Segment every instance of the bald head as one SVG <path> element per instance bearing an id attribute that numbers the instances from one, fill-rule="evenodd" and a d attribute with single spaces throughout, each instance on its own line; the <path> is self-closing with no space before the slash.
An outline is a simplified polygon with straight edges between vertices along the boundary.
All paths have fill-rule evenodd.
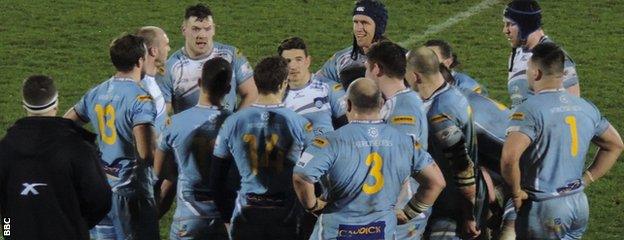
<path id="1" fill-rule="evenodd" d="M 351 83 L 347 91 L 347 98 L 351 104 L 355 111 L 362 113 L 370 113 L 379 112 L 382 104 L 382 96 L 380 91 L 377 85 L 373 80 L 366 78 L 359 78 Z"/>
<path id="2" fill-rule="evenodd" d="M 434 51 L 427 47 L 422 47 L 410 51 L 407 56 L 407 67 L 412 70 L 425 76 L 429 76 L 440 73 L 439 65 L 439 61 Z"/>

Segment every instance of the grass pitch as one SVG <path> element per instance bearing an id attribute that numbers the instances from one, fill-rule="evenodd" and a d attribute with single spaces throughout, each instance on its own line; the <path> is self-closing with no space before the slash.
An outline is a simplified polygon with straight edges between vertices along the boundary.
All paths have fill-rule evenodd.
<path id="1" fill-rule="evenodd" d="M 108 78 L 114 71 L 108 57 L 108 45 L 114 37 L 144 25 L 161 26 L 171 38 L 172 53 L 183 45 L 180 27 L 185 7 L 196 1 L 56 1 L 52 2 L 27 0 L 17 1 L 0 0 L 0 90 L 0 136 L 14 121 L 26 115 L 21 107 L 21 81 L 30 74 L 49 74 L 55 79 L 61 93 L 60 106 L 61 114 L 74 104 L 88 89 Z M 313 0 L 206 1 L 212 9 L 217 27 L 215 40 L 239 47 L 254 65 L 261 57 L 276 54 L 276 47 L 280 40 L 290 36 L 300 36 L 306 40 L 313 59 L 312 71 L 316 71 L 334 52 L 351 44 L 351 15 L 353 1 Z M 547 34 L 566 49 L 576 62 L 583 96 L 594 102 L 617 129 L 624 132 L 623 113 L 620 107 L 622 99 L 621 65 L 624 61 L 624 49 L 619 45 L 624 38 L 624 4 L 615 0 L 577 1 L 562 0 L 558 1 L 540 1 L 544 12 L 544 28 Z M 486 85 L 492 97 L 509 104 L 506 86 L 508 57 L 510 49 L 502 32 L 502 10 L 507 0 L 499 0 L 493 6 L 426 38 L 441 38 L 451 42 L 463 64 L 462 69 Z M 481 2 L 480 0 L 436 0 L 432 1 L 414 0 L 385 0 L 390 14 L 386 34 L 391 40 L 399 42 L 422 33 L 431 26 L 439 24 Z M 585 239 L 624 239 L 624 186 L 620 183 L 624 177 L 624 163 L 620 160 L 609 174 L 586 190 L 590 203 L 590 223 Z M 167 238 L 171 214 L 160 223 L 163 238 Z"/>

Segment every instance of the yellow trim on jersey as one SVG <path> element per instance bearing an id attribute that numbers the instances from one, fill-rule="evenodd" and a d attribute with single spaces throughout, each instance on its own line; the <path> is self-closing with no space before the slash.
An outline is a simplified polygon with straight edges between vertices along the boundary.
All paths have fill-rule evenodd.
<path id="1" fill-rule="evenodd" d="M 153 98 L 149 95 L 139 95 L 138 97 L 137 95 L 137 100 L 142 102 L 143 101 L 151 101 L 152 99 Z"/>
<path id="2" fill-rule="evenodd" d="M 393 124 L 400 124 L 411 125 L 415 125 L 416 121 L 414 116 L 406 115 L 399 115 L 401 116 L 396 116 L 392 117 L 391 122 Z"/>
<path id="3" fill-rule="evenodd" d="M 513 113 L 510 118 L 512 120 L 524 120 L 525 116 L 524 117 L 524 113 L 520 112 L 515 112 L 517 113 Z"/>
<path id="4" fill-rule="evenodd" d="M 440 115 L 436 115 L 429 119 L 431 120 L 428 120 L 432 123 L 438 123 L 446 120 L 450 120 L 451 119 L 447 116 L 443 114 L 438 114 Z"/>
<path id="5" fill-rule="evenodd" d="M 312 144 L 320 148 L 324 148 L 325 147 L 329 144 L 328 140 L 325 139 L 320 137 L 317 137 L 313 139 Z"/>
<path id="6" fill-rule="evenodd" d="M 342 84 L 338 83 L 339 84 L 335 84 L 333 87 L 333 90 L 336 91 L 343 89 L 342 88 Z"/>
<path id="7" fill-rule="evenodd" d="M 308 122 L 304 127 L 304 129 L 308 132 L 312 132 L 313 128 L 313 127 L 312 123 L 310 123 Z"/>
<path id="8" fill-rule="evenodd" d="M 423 146 L 417 141 L 415 141 L 414 145 L 415 149 L 419 149 Z"/>
<path id="9" fill-rule="evenodd" d="M 482 88 L 479 86 L 478 86 L 474 88 L 473 91 L 474 92 L 480 94 L 482 93 Z"/>

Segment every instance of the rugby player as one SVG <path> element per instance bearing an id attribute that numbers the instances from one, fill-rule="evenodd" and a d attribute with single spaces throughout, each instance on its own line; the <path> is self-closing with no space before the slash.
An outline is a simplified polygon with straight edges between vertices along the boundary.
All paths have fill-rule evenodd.
<path id="1" fill-rule="evenodd" d="M 472 111 L 467 100 L 460 91 L 446 82 L 440 73 L 438 60 L 434 52 L 430 48 L 422 47 L 407 53 L 407 73 L 406 78 L 411 85 L 416 87 L 424 101 L 429 125 L 429 152 L 440 166 L 447 182 L 447 186 L 434 205 L 432 215 L 429 220 L 428 232 L 424 234 L 431 239 L 443 239 L 456 237 L 458 233 L 467 238 L 475 238 L 480 234 L 481 222 L 485 204 L 483 204 L 486 189 L 477 165 L 477 143 L 476 134 L 473 123 Z"/>
<path id="2" fill-rule="evenodd" d="M 487 96 L 487 92 L 485 88 L 474 79 L 468 75 L 461 72 L 455 71 L 455 69 L 460 63 L 456 54 L 449 43 L 443 40 L 437 39 L 432 39 L 425 42 L 424 46 L 425 46 L 433 50 L 436 54 L 440 63 L 450 70 L 452 75 L 455 80 L 453 85 L 461 89 L 465 89 Z"/>
<path id="3" fill-rule="evenodd" d="M 314 126 L 315 134 L 320 134 L 334 130 L 333 122 L 339 122 L 336 128 L 346 124 L 346 119 L 343 102 L 344 91 L 341 84 L 321 79 L 321 77 L 309 71 L 311 61 L 311 57 L 308 53 L 307 47 L 303 39 L 296 37 L 292 37 L 282 41 L 277 50 L 278 54 L 287 60 L 289 69 L 288 82 L 288 89 L 283 103 L 289 108 L 308 119 Z"/>
<path id="4" fill-rule="evenodd" d="M 366 54 L 373 43 L 386 39 L 383 35 L 385 31 L 388 15 L 384 4 L 376 0 L 358 0 L 355 5 L 353 12 L 353 42 L 351 46 L 337 52 L 327 61 L 317 73 L 320 76 L 334 81 L 339 83 L 339 73 L 345 68 L 354 65 L 363 65 L 367 58 Z"/>
<path id="5" fill-rule="evenodd" d="M 420 144 L 397 129 L 385 124 L 379 113 L 383 100 L 379 89 L 373 80 L 362 78 L 352 83 L 348 89 L 347 112 L 350 123 L 337 130 L 315 138 L 312 143 L 301 156 L 294 170 L 293 183 L 299 199 L 307 211 L 320 214 L 311 239 L 395 239 L 396 216 L 394 210 L 401 187 L 408 177 L 413 176 L 421 185 L 414 197 L 401 213 L 403 220 L 415 217 L 429 208 L 445 185 L 441 172 L 428 153 L 420 148 Z M 315 196 L 314 184 L 320 181 L 327 193 L 320 199 Z"/>
<path id="6" fill-rule="evenodd" d="M 379 86 L 380 90 L 385 98 L 385 102 L 381 110 L 381 116 L 387 123 L 413 138 L 421 144 L 423 149 L 427 150 L 427 120 L 424 109 L 423 103 L 419 95 L 410 88 L 406 86 L 403 79 L 405 75 L 406 63 L 405 51 L 401 47 L 394 43 L 387 41 L 381 41 L 381 42 L 373 44 L 366 55 L 368 59 L 365 63 L 366 71 L 366 77 L 375 81 Z M 425 229 L 428 216 L 428 212 L 421 217 L 414 219 L 407 224 L 400 225 L 397 232 L 398 237 L 402 239 L 419 239 Z M 404 189 L 397 205 L 398 208 L 402 208 L 419 185 L 413 179 L 409 178 L 409 181 L 404 184 Z"/>
<path id="7" fill-rule="evenodd" d="M 166 105 L 160 86 L 155 78 L 164 75 L 164 65 L 170 50 L 169 41 L 166 33 L 160 28 L 153 26 L 146 26 L 141 28 L 137 31 L 136 35 L 144 38 L 147 46 L 148 52 L 147 58 L 145 59 L 146 65 L 146 71 L 140 85 L 148 92 L 153 99 L 157 113 L 154 124 L 157 136 L 161 133 L 165 126 L 167 119 L 167 112 Z"/>
<path id="8" fill-rule="evenodd" d="M 526 72 L 527 68 L 527 61 L 531 57 L 533 48 L 540 43 L 553 42 L 544 32 L 541 26 L 542 10 L 536 0 L 514 0 L 507 5 L 504 11 L 503 18 L 504 26 L 502 30 L 510 44 L 512 48 L 511 54 L 509 59 L 508 74 L 508 90 L 512 103 L 511 108 L 514 108 L 532 94 L 528 84 Z M 574 61 L 565 53 L 566 60 L 564 72 L 563 83 L 568 92 L 576 96 L 580 95 L 579 81 Z"/>
<path id="9" fill-rule="evenodd" d="M 284 58 L 277 56 L 263 59 L 255 66 L 254 77 L 260 94 L 258 100 L 248 108 L 243 109 L 235 113 L 227 119 L 220 130 L 215 144 L 213 164 L 211 168 L 211 185 L 218 191 L 224 188 L 224 181 L 230 161 L 226 159 L 232 155 L 241 177 L 241 184 L 232 218 L 230 235 L 232 239 L 293 239 L 297 237 L 301 208 L 296 199 L 291 181 L 293 168 L 307 143 L 313 138 L 313 126 L 306 119 L 285 106 L 282 102 L 288 83 L 288 63 Z"/>
<path id="10" fill-rule="evenodd" d="M 232 46 L 212 41 L 215 34 L 215 24 L 212 12 L 206 5 L 198 4 L 187 8 L 182 25 L 182 32 L 185 38 L 184 47 L 177 51 L 167 60 L 164 79 L 162 79 L 163 95 L 166 101 L 172 108 L 175 114 L 197 105 L 199 94 L 198 79 L 200 78 L 202 66 L 207 60 L 217 57 L 225 58 L 232 66 L 231 88 L 223 102 L 224 108 L 233 111 L 237 109 L 237 92 L 241 100 L 238 109 L 249 105 L 257 99 L 257 90 L 253 78 L 253 71 L 247 60 L 238 49 Z"/>
<path id="11" fill-rule="evenodd" d="M 159 164 L 171 164 L 166 162 L 174 159 L 166 158 L 167 154 L 173 153 L 177 170 L 174 174 L 177 178 L 177 194 L 167 187 L 168 192 L 164 192 L 162 196 L 177 195 L 176 209 L 170 231 L 169 239 L 228 239 L 226 228 L 214 201 L 214 192 L 209 186 L 209 174 L 211 155 L 218 132 L 225 118 L 231 114 L 221 106 L 222 99 L 229 90 L 232 71 L 229 62 L 221 58 L 213 58 L 203 63 L 202 76 L 199 81 L 200 93 L 198 104 L 194 107 L 172 116 L 171 123 L 164 132 L 158 143 L 158 149 L 155 156 L 155 169 L 163 169 Z"/>
<path id="12" fill-rule="evenodd" d="M 519 239 L 580 239 L 585 231 L 589 220 L 589 208 L 584 189 L 604 175 L 616 162 L 624 147 L 620 135 L 601 114 L 595 105 L 564 90 L 565 52 L 554 43 L 543 43 L 534 47 L 528 63 L 527 75 L 530 88 L 535 94 L 519 105 L 512 116 L 503 150 L 501 167 L 506 181 L 512 189 L 514 205 L 518 211 L 516 223 L 516 232 Z M 591 142 L 595 143 L 599 148 L 590 166 L 585 169 L 585 158 Z"/>
<path id="13" fill-rule="evenodd" d="M 153 126 L 156 115 L 156 111 L 152 98 L 139 84 L 144 73 L 145 63 L 147 56 L 147 49 L 143 38 L 135 35 L 125 35 L 114 40 L 110 47 L 110 54 L 111 60 L 117 71 L 114 76 L 87 92 L 76 105 L 67 112 L 64 117 L 68 118 L 81 125 L 90 122 L 98 135 L 98 145 L 102 155 L 102 165 L 112 188 L 112 207 L 109 213 L 95 228 L 91 235 L 96 239 L 159 239 L 159 232 L 157 214 L 152 186 L 152 176 L 150 168 L 153 164 L 154 134 Z"/>

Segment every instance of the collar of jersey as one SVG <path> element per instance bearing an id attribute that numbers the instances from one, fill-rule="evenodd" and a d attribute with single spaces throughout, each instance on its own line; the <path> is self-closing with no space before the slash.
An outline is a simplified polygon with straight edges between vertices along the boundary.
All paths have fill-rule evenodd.
<path id="1" fill-rule="evenodd" d="M 311 74 L 310 77 L 309 81 L 303 86 L 299 88 L 294 89 L 289 87 L 289 91 L 299 91 L 304 89 L 311 85 L 312 82 L 314 77 L 314 74 Z"/>
<path id="2" fill-rule="evenodd" d="M 220 110 L 221 108 L 221 106 L 210 105 L 206 105 L 198 104 L 195 106 L 199 108 L 211 109 L 216 110 Z"/>
<path id="3" fill-rule="evenodd" d="M 349 121 L 349 123 L 364 124 L 379 124 L 384 122 L 384 120 L 380 119 L 378 120 L 353 120 Z"/>
<path id="4" fill-rule="evenodd" d="M 278 104 L 273 104 L 267 105 L 263 104 L 253 103 L 252 106 L 262 108 L 278 108 L 286 106 L 282 103 Z"/>
<path id="5" fill-rule="evenodd" d="M 209 58 L 213 55 L 215 47 L 213 41 L 213 48 L 210 53 L 211 54 L 207 54 L 205 57 L 195 58 L 190 57 L 185 48 L 183 46 L 181 49 L 182 52 L 185 57 L 191 60 L 198 61 L 205 60 Z"/>
<path id="6" fill-rule="evenodd" d="M 559 88 L 555 89 L 548 89 L 542 90 L 538 92 L 535 93 L 537 94 L 548 93 L 561 92 L 565 91 L 565 88 Z"/>
<path id="7" fill-rule="evenodd" d="M 434 93 L 428 98 L 423 100 L 425 101 L 429 101 L 433 99 L 438 95 L 444 92 L 449 89 L 451 85 L 446 82 L 444 82 L 444 84 L 434 91 Z"/>
<path id="8" fill-rule="evenodd" d="M 406 87 L 406 88 L 395 93 L 395 94 L 388 98 L 389 99 L 395 98 L 397 96 L 404 93 L 410 92 L 411 90 L 410 88 Z"/>
<path id="9" fill-rule="evenodd" d="M 120 77 L 114 77 L 113 75 L 112 80 L 115 81 L 123 81 L 134 82 L 134 80 L 130 78 Z"/>

